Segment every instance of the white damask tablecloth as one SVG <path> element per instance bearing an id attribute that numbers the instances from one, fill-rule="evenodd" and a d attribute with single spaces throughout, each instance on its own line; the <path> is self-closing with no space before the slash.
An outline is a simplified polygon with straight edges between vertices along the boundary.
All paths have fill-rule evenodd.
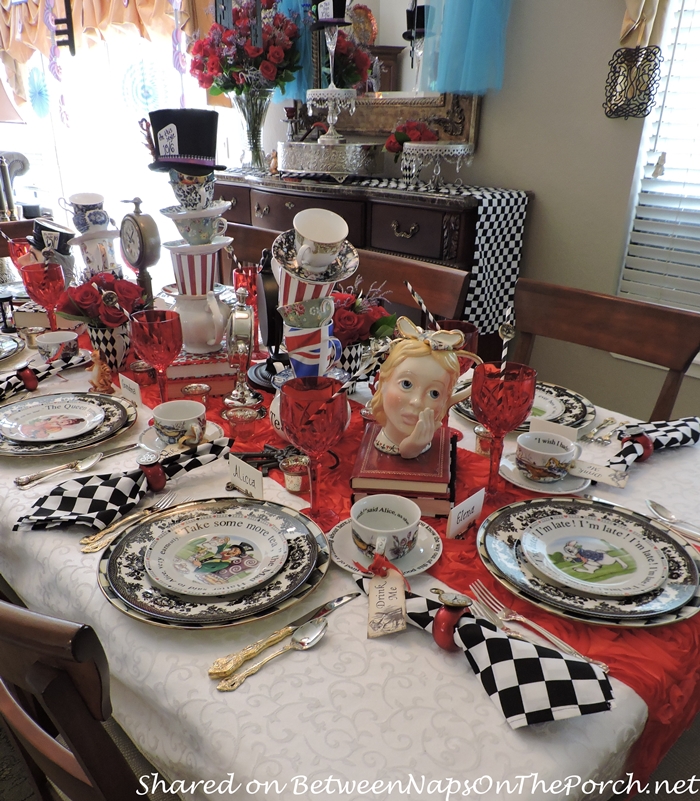
<path id="1" fill-rule="evenodd" d="M 607 798 L 591 786 L 548 792 L 554 780 L 605 781 L 623 775 L 626 754 L 645 726 L 646 706 L 631 689 L 612 678 L 617 707 L 609 712 L 511 731 L 460 653 L 442 652 L 428 635 L 415 629 L 373 641 L 366 638 L 366 601 L 360 597 L 331 614 L 326 638 L 308 653 L 292 652 L 270 663 L 234 693 L 219 694 L 206 672 L 214 658 L 242 647 L 328 600 L 355 588 L 350 576 L 333 564 L 320 588 L 292 611 L 257 623 L 216 630 L 184 631 L 138 623 L 114 608 L 102 594 L 95 579 L 99 556 L 80 553 L 78 539 L 87 531 L 82 527 L 49 531 L 11 530 L 15 522 L 49 484 L 22 493 L 12 484 L 15 475 L 59 463 L 61 459 L 4 459 L 0 464 L 0 571 L 33 610 L 89 624 L 97 631 L 110 662 L 114 715 L 146 755 L 172 780 L 221 782 L 233 774 L 233 792 L 182 792 L 183 798 L 287 799 L 298 798 L 343 799 L 443 799 L 459 797 L 456 784 L 482 779 L 479 796 L 490 799 L 524 798 Z M 681 517 L 700 519 L 700 448 L 658 453 L 648 462 L 636 465 L 626 490 L 596 488 L 596 494 L 642 512 L 647 495 L 663 501 Z M 183 493 L 200 499 L 225 495 L 226 465 L 213 464 L 171 482 Z M 54 378 L 40 386 L 39 393 L 85 388 L 85 375 L 74 370 L 67 385 Z M 305 503 L 266 478 L 266 498 L 301 509 Z M 376 791 L 368 786 L 378 780 L 398 780 L 408 791 Z M 112 470 L 133 466 L 133 453 L 114 458 L 100 467 Z M 413 590 L 423 593 L 439 583 L 425 574 L 412 581 Z M 472 427 L 453 415 L 452 422 L 466 432 L 461 446 L 473 447 Z M 135 428 L 122 439 L 134 442 L 150 416 L 144 409 Z M 342 793 L 336 781 L 370 783 Z"/>

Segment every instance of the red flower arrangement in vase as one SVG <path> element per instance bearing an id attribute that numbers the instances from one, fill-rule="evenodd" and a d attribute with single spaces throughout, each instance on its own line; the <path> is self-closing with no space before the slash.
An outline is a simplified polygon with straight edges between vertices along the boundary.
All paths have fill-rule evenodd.
<path id="1" fill-rule="evenodd" d="M 368 50 L 347 35 L 344 31 L 340 30 L 337 39 L 334 64 L 334 81 L 337 88 L 364 88 L 368 78 L 368 74 L 372 59 Z M 326 73 L 330 73 L 329 59 L 327 57 L 324 69 Z"/>
<path id="2" fill-rule="evenodd" d="M 335 304 L 333 335 L 338 338 L 344 349 L 367 341 L 373 337 L 392 336 L 396 323 L 396 314 L 390 315 L 380 304 L 385 298 L 383 284 L 377 287 L 373 284 L 365 296 L 359 288 L 362 279 L 359 277 L 353 286 L 346 290 L 334 292 L 330 295 Z"/>
<path id="3" fill-rule="evenodd" d="M 84 283 L 76 287 L 68 287 L 61 295 L 56 310 L 59 315 L 68 319 L 79 321 L 96 328 L 116 328 L 127 323 L 129 314 L 143 307 L 144 303 L 144 294 L 142 288 L 133 282 L 117 278 L 113 273 L 104 272 L 97 274 Z"/>
<path id="4" fill-rule="evenodd" d="M 424 122 L 420 121 L 408 120 L 409 121 L 397 125 L 394 132 L 387 138 L 383 150 L 394 153 L 394 162 L 398 161 L 400 155 L 406 142 L 433 142 L 438 141 L 438 135 Z"/>

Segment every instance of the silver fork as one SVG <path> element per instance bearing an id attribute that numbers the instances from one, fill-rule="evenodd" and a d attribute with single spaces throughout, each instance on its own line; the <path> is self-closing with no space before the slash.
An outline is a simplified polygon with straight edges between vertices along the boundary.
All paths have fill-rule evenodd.
<path id="1" fill-rule="evenodd" d="M 161 511 L 168 508 L 174 504 L 178 493 L 175 491 L 170 491 L 165 495 L 149 507 L 139 509 L 121 518 L 101 531 L 85 537 L 80 540 L 80 544 L 83 545 L 82 551 L 86 553 L 92 553 L 100 550 L 108 545 L 123 529 L 125 525 L 135 521 L 141 517 L 156 511 Z"/>
<path id="2" fill-rule="evenodd" d="M 611 440 L 614 434 L 616 434 L 621 428 L 629 423 L 627 419 L 616 424 L 614 428 L 604 436 L 598 436 L 592 441 L 596 444 L 603 445 L 607 446 L 611 444 Z"/>
<path id="3" fill-rule="evenodd" d="M 611 425 L 615 425 L 615 418 L 610 417 L 604 419 L 602 423 L 599 424 L 589 432 L 579 438 L 579 442 L 588 442 L 592 441 L 599 432 L 605 428 Z"/>
<path id="4" fill-rule="evenodd" d="M 500 620 L 520 622 L 543 636 L 564 653 L 577 657 L 589 663 L 597 666 L 602 670 L 607 673 L 609 669 L 605 663 L 590 658 L 580 653 L 570 645 L 536 623 L 507 607 L 491 593 L 489 589 L 478 579 L 470 588 L 477 599 L 481 604 L 494 612 Z"/>

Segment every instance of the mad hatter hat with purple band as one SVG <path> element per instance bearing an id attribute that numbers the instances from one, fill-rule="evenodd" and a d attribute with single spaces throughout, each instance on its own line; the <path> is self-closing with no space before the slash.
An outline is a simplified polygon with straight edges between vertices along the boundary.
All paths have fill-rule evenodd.
<path id="1" fill-rule="evenodd" d="M 216 164 L 216 150 L 218 119 L 218 112 L 210 110 L 192 109 L 164 109 L 149 112 L 151 141 L 154 162 L 149 166 L 151 170 L 167 172 L 172 168 L 184 173 L 197 176 L 205 175 L 215 170 L 225 170 L 226 166 Z"/>

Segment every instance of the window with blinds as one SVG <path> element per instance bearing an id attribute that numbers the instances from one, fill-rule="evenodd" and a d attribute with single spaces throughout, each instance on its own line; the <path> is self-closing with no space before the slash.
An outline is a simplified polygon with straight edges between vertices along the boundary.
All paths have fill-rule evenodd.
<path id="1" fill-rule="evenodd" d="M 673 0 L 669 13 L 662 47 L 664 58 L 656 105 L 650 114 L 647 127 L 646 154 L 628 249 L 621 277 L 620 294 L 636 299 L 700 312 L 700 0 Z"/>

